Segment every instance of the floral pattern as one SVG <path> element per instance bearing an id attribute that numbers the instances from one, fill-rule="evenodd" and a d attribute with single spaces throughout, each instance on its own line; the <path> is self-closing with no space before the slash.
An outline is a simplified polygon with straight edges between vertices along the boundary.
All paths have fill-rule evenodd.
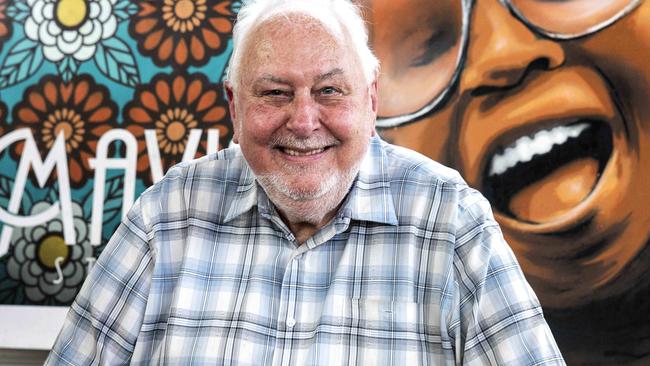
<path id="1" fill-rule="evenodd" d="M 221 53 L 226 46 L 233 24 L 233 3 L 229 1 L 201 0 L 143 0 L 138 2 L 139 11 L 130 23 L 129 32 L 138 42 L 138 47 L 141 53 L 150 56 L 157 65 L 161 66 L 170 65 L 183 66 L 192 65 L 197 66 L 206 64 L 211 56 Z"/>
<path id="2" fill-rule="evenodd" d="M 227 104 L 221 93 L 222 85 L 211 83 L 201 74 L 171 76 L 163 74 L 158 74 L 151 83 L 138 89 L 133 101 L 126 106 L 124 113 L 124 118 L 128 123 L 126 129 L 132 133 L 138 140 L 138 171 L 146 182 L 152 182 L 149 173 L 149 164 L 144 137 L 144 129 L 152 129 L 156 131 L 158 145 L 163 163 L 163 168 L 167 169 L 181 160 L 186 147 L 191 129 L 201 127 L 204 131 L 211 128 L 219 129 L 220 142 L 229 141 L 232 135 L 227 116 L 228 112 Z M 205 137 L 201 142 L 198 154 L 205 155 L 207 143 Z"/>
<path id="3" fill-rule="evenodd" d="M 82 75 L 72 83 L 64 83 L 60 77 L 45 76 L 38 84 L 27 89 L 22 102 L 18 103 L 14 109 L 15 128 L 30 127 L 38 145 L 40 151 L 49 151 L 60 133 L 64 134 L 69 166 L 70 181 L 73 186 L 81 186 L 86 182 L 86 178 L 91 172 L 88 159 L 94 157 L 97 142 L 103 133 L 117 126 L 115 122 L 117 111 L 117 106 L 110 98 L 108 90 L 104 87 L 96 84 L 93 78 L 88 75 Z M 23 144 L 16 144 L 14 151 L 16 156 L 21 155 Z"/>
<path id="4" fill-rule="evenodd" d="M 204 155 L 207 150 L 209 129 L 219 129 L 219 149 L 228 145 L 233 135 L 221 84 L 230 52 L 229 44 L 234 18 L 241 4 L 239 0 L 0 0 L 0 140 L 9 132 L 29 127 L 43 161 L 47 158 L 58 136 L 63 136 L 72 200 L 76 202 L 74 216 L 79 243 L 73 246 L 63 246 L 61 217 L 32 227 L 14 228 L 13 237 L 0 237 L 0 304 L 69 305 L 87 272 L 86 256 L 99 255 L 120 221 L 127 184 L 134 184 L 136 197 L 152 182 L 151 169 L 145 136 L 145 130 L 154 130 L 161 164 L 164 171 L 182 159 L 188 146 L 191 129 L 202 131 L 196 155 Z M 99 170 L 91 168 L 91 158 L 105 159 L 96 155 L 97 144 L 101 138 L 115 129 L 123 129 L 119 136 L 134 135 L 138 145 L 136 167 L 107 168 L 103 185 L 95 180 Z M 18 215 L 27 215 L 61 200 L 56 171 L 43 187 L 38 184 L 32 165 L 22 192 Z M 17 168 L 24 157 L 24 141 L 17 141 L 0 152 L 0 207 L 6 208 L 18 185 Z M 103 187 L 103 209 L 100 226 L 100 243 L 95 247 L 88 247 L 88 229 L 97 187 Z M 110 145 L 106 159 L 123 157 L 125 144 L 117 142 Z M 66 279 L 57 285 L 56 257 Z"/>
<path id="5" fill-rule="evenodd" d="M 82 208 L 78 203 L 73 202 L 74 225 L 77 243 L 73 245 L 66 245 L 63 238 L 63 225 L 61 219 L 55 219 L 44 224 L 19 229 L 14 231 L 13 246 L 12 252 L 7 263 L 7 272 L 10 278 L 22 283 L 25 288 L 25 294 L 30 303 L 39 304 L 51 304 L 55 305 L 66 304 L 73 300 L 86 275 L 88 263 L 88 258 L 94 258 L 94 249 L 89 240 L 89 230 L 88 219 L 84 217 Z M 41 200 L 31 208 L 32 215 L 48 208 L 52 204 Z M 63 278 L 59 278 L 58 268 L 61 272 Z"/>
<path id="6" fill-rule="evenodd" d="M 43 52 L 46 59 L 53 62 L 59 62 L 66 56 L 71 56 L 78 61 L 86 61 L 93 57 L 99 41 L 113 37 L 117 28 L 117 19 L 112 10 L 116 0 L 28 0 L 32 12 L 25 22 L 25 33 L 28 38 L 43 44 Z"/>

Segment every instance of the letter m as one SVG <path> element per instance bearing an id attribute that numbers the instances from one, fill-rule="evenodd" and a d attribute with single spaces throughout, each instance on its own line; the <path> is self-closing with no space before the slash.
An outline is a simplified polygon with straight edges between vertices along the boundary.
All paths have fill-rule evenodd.
<path id="1" fill-rule="evenodd" d="M 70 245 L 75 244 L 75 234 L 72 209 L 65 141 L 63 132 L 59 133 L 45 161 L 42 160 L 30 129 L 26 128 L 21 128 L 0 137 L 0 153 L 12 144 L 24 140 L 24 149 L 21 156 L 7 210 L 0 207 L 0 222 L 4 223 L 0 237 L 0 257 L 7 253 L 14 227 L 24 227 L 35 226 L 51 220 L 61 213 L 63 225 L 63 234 L 66 244 Z M 56 202 L 44 211 L 27 216 L 17 215 L 24 192 L 26 182 L 29 172 L 32 167 L 40 187 L 43 188 L 53 170 L 56 169 L 60 203 Z"/>

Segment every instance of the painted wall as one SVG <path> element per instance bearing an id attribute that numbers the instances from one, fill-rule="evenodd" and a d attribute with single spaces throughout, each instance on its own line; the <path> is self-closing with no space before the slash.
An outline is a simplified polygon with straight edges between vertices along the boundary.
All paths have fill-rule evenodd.
<path id="1" fill-rule="evenodd" d="M 216 151 L 231 140 L 232 131 L 221 81 L 231 50 L 230 40 L 234 16 L 240 5 L 239 1 L 171 0 L 0 0 L 0 230 L 0 348 L 49 348 L 53 342 L 52 329 L 46 323 L 18 322 L 11 316 L 18 305 L 23 306 L 26 320 L 53 318 L 52 324 L 60 324 L 60 307 L 71 303 L 97 257 L 136 197 L 175 163 Z M 32 330 L 33 337 L 23 337 L 25 328 Z"/>
<path id="2" fill-rule="evenodd" d="M 650 295 L 649 288 L 650 176 L 650 3 L 646 1 L 588 0 L 547 1 L 529 0 L 428 1 L 424 0 L 392 1 L 366 1 L 374 48 L 382 61 L 380 111 L 383 137 L 395 143 L 408 146 L 459 170 L 468 183 L 488 196 L 506 238 L 518 257 L 528 279 L 544 307 L 547 318 L 569 364 L 648 364 L 650 360 Z"/>
<path id="3" fill-rule="evenodd" d="M 644 139 L 650 136 L 650 12 L 649 2 L 628 0 L 587 1 L 495 0 L 361 0 L 371 31 L 371 42 L 381 60 L 379 131 L 386 140 L 410 147 L 459 170 L 467 181 L 491 200 L 496 218 L 544 307 L 548 320 L 569 364 L 618 364 L 650 362 L 650 251 L 647 246 L 650 223 L 650 153 Z M 0 305 L 69 305 L 122 215 L 137 196 L 173 164 L 226 146 L 233 135 L 220 82 L 230 53 L 229 37 L 239 1 L 199 0 L 0 0 L 0 222 Z"/>

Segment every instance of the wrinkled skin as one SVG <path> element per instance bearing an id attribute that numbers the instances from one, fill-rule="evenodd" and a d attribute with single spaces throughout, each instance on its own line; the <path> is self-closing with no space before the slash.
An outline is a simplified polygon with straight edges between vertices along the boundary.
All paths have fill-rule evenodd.
<path id="1" fill-rule="evenodd" d="M 332 218 L 350 187 L 374 133 L 376 110 L 376 82 L 365 78 L 358 55 L 341 39 L 331 35 L 331 31 L 313 19 L 301 14 L 292 14 L 259 24 L 244 46 L 239 84 L 228 83 L 226 87 L 234 129 L 234 141 L 239 143 L 243 154 L 258 180 L 299 242 L 303 243 Z"/>
<path id="2" fill-rule="evenodd" d="M 616 23 L 595 34 L 569 41 L 556 41 L 535 34 L 496 0 L 476 0 L 472 14 L 468 47 L 462 73 L 448 101 L 440 109 L 412 123 L 380 131 L 383 137 L 395 143 L 413 148 L 460 171 L 469 184 L 481 190 L 492 202 L 496 218 L 542 303 L 569 364 L 586 362 L 623 363 L 650 355 L 648 301 L 650 211 L 646 208 L 650 202 L 650 21 L 650 2 L 646 2 Z M 436 72 L 430 65 L 412 67 L 410 60 L 422 38 L 405 36 L 427 27 L 423 20 L 454 16 L 426 5 L 431 3 L 413 0 L 404 2 L 367 1 L 366 16 L 373 28 L 371 40 L 383 66 L 380 78 L 379 116 L 395 114 L 402 100 L 411 100 L 414 105 L 421 105 L 428 87 L 416 88 L 408 85 L 427 80 L 422 74 Z M 551 153 L 544 153 L 503 173 L 495 173 L 492 161 L 526 135 L 529 143 L 542 130 L 550 131 L 560 126 L 583 129 L 586 133 L 566 144 L 556 144 Z M 389 92 L 382 93 L 383 85 L 389 85 Z M 401 16 L 386 16 L 399 11 Z M 392 96 L 399 89 L 400 97 Z"/>

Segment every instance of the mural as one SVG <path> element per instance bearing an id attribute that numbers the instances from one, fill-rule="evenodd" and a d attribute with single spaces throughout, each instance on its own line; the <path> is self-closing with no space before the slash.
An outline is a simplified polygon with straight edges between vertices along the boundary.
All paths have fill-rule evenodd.
<path id="1" fill-rule="evenodd" d="M 234 17 L 240 5 L 239 1 L 173 0 L 0 0 L 0 197 L 0 304 L 19 305 L 67 305 L 72 302 L 90 268 L 134 200 L 146 187 L 159 180 L 171 165 L 217 150 L 230 141 L 232 132 L 221 82 L 225 66 L 230 54 L 230 40 Z"/>
<path id="2" fill-rule="evenodd" d="M 414 149 L 459 170 L 466 180 L 489 198 L 506 237 L 542 303 L 552 329 L 569 364 L 647 364 L 650 360 L 650 257 L 649 240 L 650 166 L 650 122 L 650 3 L 637 0 L 390 0 L 359 0 L 371 28 L 371 43 L 381 61 L 379 131 L 385 139 Z M 0 0 L 0 305 L 66 305 L 71 302 L 92 265 L 134 199 L 172 165 L 219 149 L 230 143 L 232 131 L 222 87 L 224 69 L 231 52 L 230 35 L 239 0 Z"/>
<path id="3" fill-rule="evenodd" d="M 395 143 L 408 146 L 459 170 L 466 180 L 490 199 L 495 215 L 545 309 L 548 321 L 569 364 L 648 364 L 650 360 L 650 251 L 648 244 L 650 229 L 650 189 L 650 102 L 650 2 L 627 0 L 586 1 L 510 0 L 443 1 L 411 0 L 395 1 L 363 0 L 372 29 L 372 43 L 382 62 L 379 111 L 382 136 Z"/>

